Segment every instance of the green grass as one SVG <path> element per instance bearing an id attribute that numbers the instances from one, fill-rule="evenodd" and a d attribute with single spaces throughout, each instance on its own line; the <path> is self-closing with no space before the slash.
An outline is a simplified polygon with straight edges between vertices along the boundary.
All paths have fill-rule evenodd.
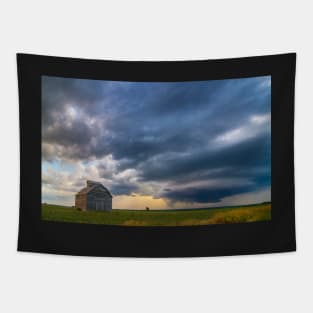
<path id="1" fill-rule="evenodd" d="M 91 211 L 79 211 L 75 208 L 48 204 L 42 204 L 42 220 L 51 221 L 96 224 L 135 226 L 184 226 L 233 223 L 240 223 L 262 221 L 266 221 L 271 220 L 271 203 L 263 203 L 255 205 L 231 207 L 213 208 L 191 210 L 154 210 L 146 211 L 124 210 L 112 210 L 111 212 Z"/>

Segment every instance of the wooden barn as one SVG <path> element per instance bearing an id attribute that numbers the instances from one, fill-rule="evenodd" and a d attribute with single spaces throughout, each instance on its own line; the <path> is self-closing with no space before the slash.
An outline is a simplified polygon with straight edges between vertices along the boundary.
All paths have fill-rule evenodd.
<path id="1" fill-rule="evenodd" d="M 75 196 L 75 207 L 84 210 L 91 210 L 112 211 L 112 196 L 108 189 L 104 187 L 101 183 L 93 181 L 87 180 L 87 186 L 80 190 Z"/>

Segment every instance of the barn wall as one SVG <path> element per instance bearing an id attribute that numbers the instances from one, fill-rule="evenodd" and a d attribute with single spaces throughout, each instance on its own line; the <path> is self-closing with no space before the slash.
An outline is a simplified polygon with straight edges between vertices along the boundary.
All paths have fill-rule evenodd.
<path id="1" fill-rule="evenodd" d="M 96 197 L 92 195 L 88 195 L 87 198 L 87 210 L 96 210 L 96 199 L 104 201 L 105 205 L 104 210 L 107 211 L 111 211 L 112 209 L 112 198 L 110 197 Z"/>
<path id="2" fill-rule="evenodd" d="M 86 195 L 76 195 L 75 200 L 75 207 L 86 210 L 87 206 Z"/>
<path id="3" fill-rule="evenodd" d="M 112 209 L 112 198 L 106 198 L 105 201 L 105 211 L 111 211 Z"/>
<path id="4" fill-rule="evenodd" d="M 94 197 L 90 195 L 88 195 L 87 198 L 87 210 L 94 210 L 96 209 L 95 204 Z"/>

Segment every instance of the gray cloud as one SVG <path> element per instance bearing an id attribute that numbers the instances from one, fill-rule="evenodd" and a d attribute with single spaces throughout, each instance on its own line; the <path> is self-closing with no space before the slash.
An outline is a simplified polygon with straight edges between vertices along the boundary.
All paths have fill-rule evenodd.
<path id="1" fill-rule="evenodd" d="M 111 155 L 114 161 L 114 168 L 109 168 L 106 163 L 98 164 L 98 173 L 105 179 L 111 182 L 112 192 L 116 194 L 129 194 L 140 191 L 140 184 L 163 184 L 167 186 L 163 191 L 155 191 L 154 197 L 162 196 L 174 201 L 215 202 L 225 197 L 256 190 L 270 185 L 271 148 L 270 137 L 270 114 L 271 110 L 270 77 L 264 77 L 213 81 L 170 83 L 145 83 L 115 82 L 48 77 L 42 77 L 42 153 L 44 162 L 63 161 L 84 163 L 89 160 L 102 159 L 109 160 L 106 156 Z M 201 180 L 220 179 L 235 179 L 237 177 L 251 183 L 241 186 L 221 186 L 214 189 L 205 185 L 183 189 L 183 184 Z M 126 179 L 118 176 L 130 169 L 136 170 L 136 177 Z M 178 184 L 182 185 L 178 189 L 172 187 Z"/>

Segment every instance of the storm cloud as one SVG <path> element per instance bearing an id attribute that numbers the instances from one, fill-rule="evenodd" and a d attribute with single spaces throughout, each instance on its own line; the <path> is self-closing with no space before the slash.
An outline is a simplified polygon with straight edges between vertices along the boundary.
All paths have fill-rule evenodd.
<path id="1" fill-rule="evenodd" d="M 50 199 L 49 194 L 77 191 L 77 187 L 84 183 L 84 179 L 93 178 L 101 181 L 116 195 L 148 195 L 156 198 L 164 198 L 168 203 L 187 202 L 191 205 L 200 204 L 221 203 L 226 198 L 249 193 L 249 202 L 254 193 L 258 195 L 265 190 L 269 191 L 271 184 L 271 81 L 270 76 L 209 81 L 165 83 L 123 82 L 77 79 L 42 76 L 42 120 L 43 196 Z M 61 176 L 67 182 L 59 183 L 54 183 L 56 176 Z M 265 202 L 269 200 L 270 192 L 266 192 Z"/>

